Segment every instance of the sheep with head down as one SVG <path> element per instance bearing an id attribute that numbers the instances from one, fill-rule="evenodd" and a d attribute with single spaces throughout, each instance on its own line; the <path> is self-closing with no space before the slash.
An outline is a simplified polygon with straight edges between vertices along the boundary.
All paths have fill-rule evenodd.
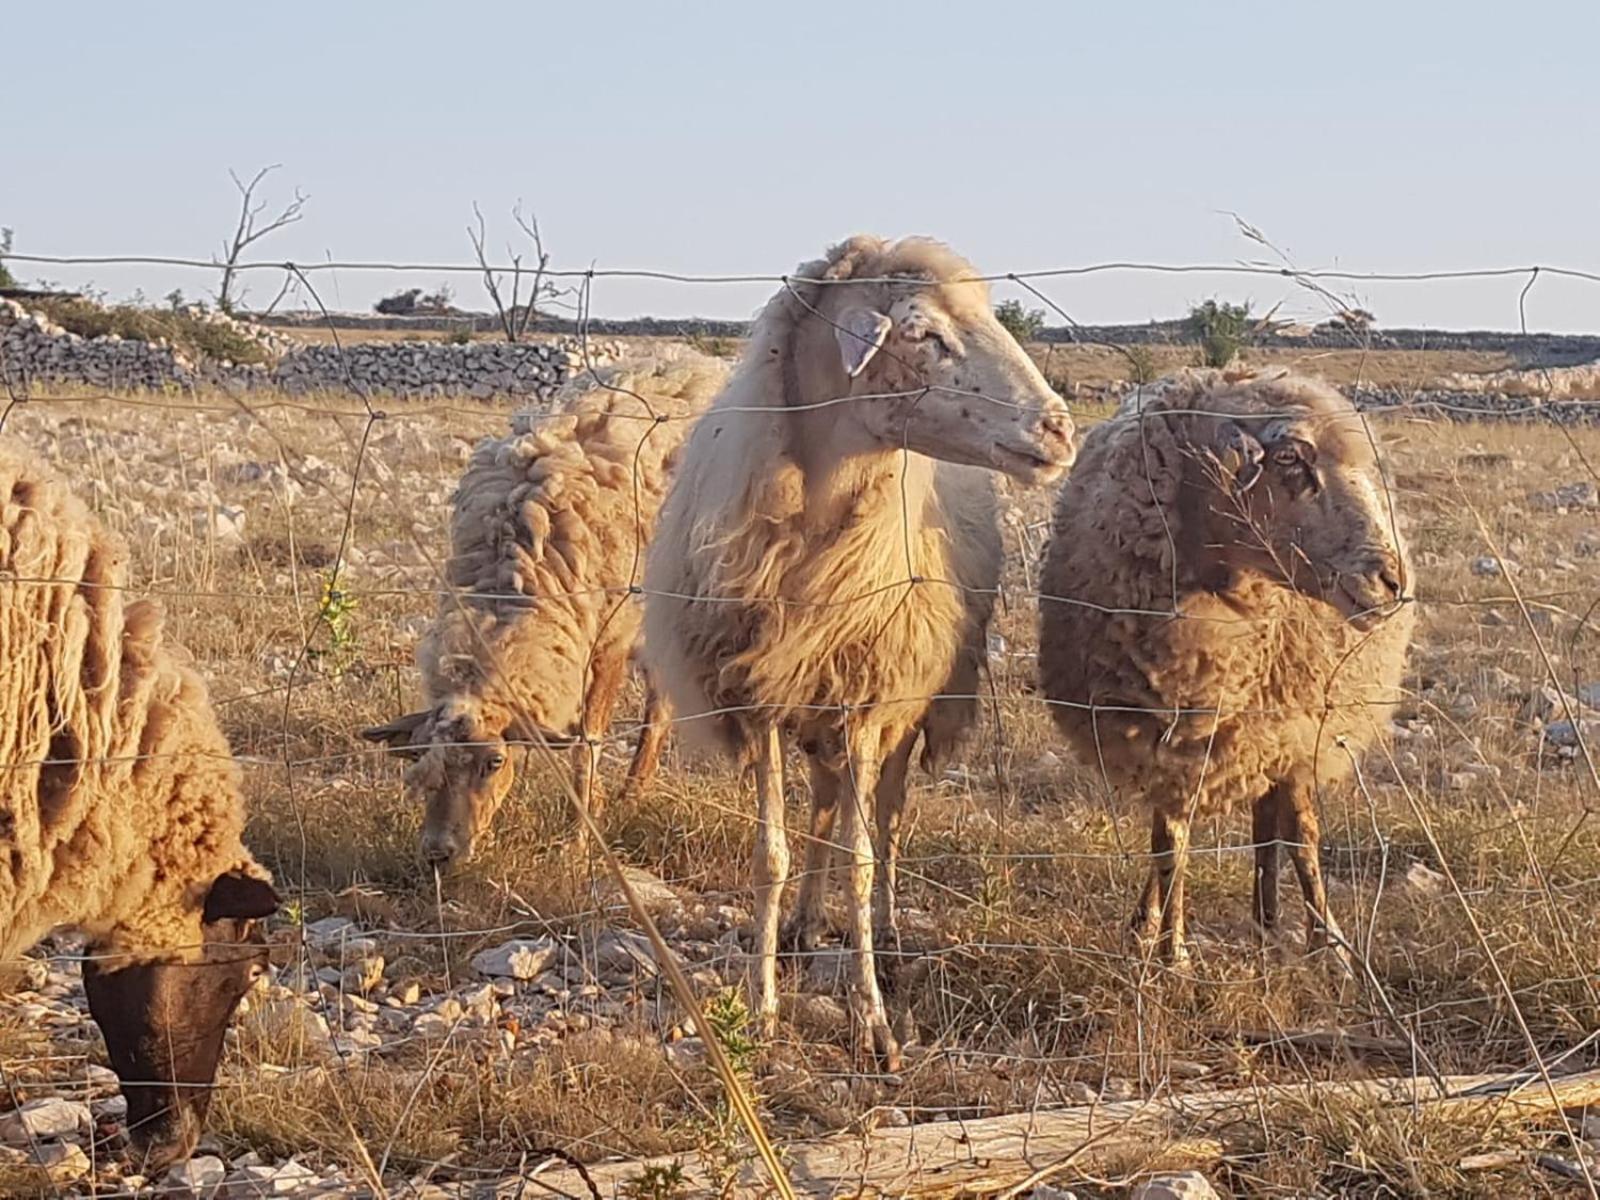
<path id="1" fill-rule="evenodd" d="M 992 471 L 1037 483 L 1060 475 L 1072 458 L 1072 425 L 1064 404 L 992 314 L 987 289 L 967 263 L 936 241 L 858 236 L 798 270 L 759 315 L 733 378 L 690 436 L 650 548 L 646 577 L 645 658 L 691 734 L 698 729 L 755 768 L 757 798 L 755 1008 L 768 1028 L 776 1018 L 779 905 L 788 865 L 782 773 L 784 733 L 794 734 L 809 759 L 819 827 L 837 817 L 846 865 L 850 939 L 849 1003 L 858 1030 L 888 1066 L 899 1057 L 876 978 L 873 929 L 874 849 L 868 806 L 878 806 L 880 847 L 889 850 L 910 747 L 921 729 L 937 744 L 972 710 L 954 698 L 948 711 L 933 701 L 967 672 L 988 601 L 968 599 L 998 582 L 998 541 Z M 802 931 L 818 912 L 818 885 L 797 918 Z M 879 919 L 893 909 L 880 887 Z"/>
<path id="2" fill-rule="evenodd" d="M 1194 370 L 1131 394 L 1115 416 L 1086 434 L 1076 467 L 1059 493 L 1042 579 L 1040 677 L 1055 720 L 1086 765 L 1152 813 L 1152 864 L 1133 922 L 1174 961 L 1184 957 L 1184 872 L 1192 819 L 1249 806 L 1255 850 L 1254 915 L 1263 932 L 1277 926 L 1280 852 L 1286 848 L 1303 890 L 1309 949 L 1324 945 L 1336 931 L 1319 868 L 1318 792 L 1350 774 L 1353 755 L 1379 738 L 1397 701 L 1416 609 L 1409 602 L 1414 578 L 1373 436 L 1361 414 L 1332 387 L 1294 374 Z"/>
<path id="3" fill-rule="evenodd" d="M 188 1155 L 198 1140 L 229 1019 L 268 959 L 259 922 L 277 907 L 269 876 L 244 847 L 239 776 L 201 680 L 178 649 L 163 641 L 160 609 L 148 601 L 127 602 L 126 548 L 26 448 L 0 441 L 0 782 L 0 961 L 21 954 L 56 926 L 76 926 L 88 939 L 83 983 L 126 1098 L 128 1133 L 147 1170 Z"/>
<path id="4" fill-rule="evenodd" d="M 641 615 L 634 594 L 655 519 L 688 426 L 726 380 L 727 364 L 679 345 L 586 372 L 559 391 L 550 409 L 517 414 L 509 434 L 478 444 L 454 494 L 446 592 L 418 650 L 425 707 L 361 734 L 415 760 L 406 771 L 406 788 L 423 803 L 422 856 L 440 869 L 469 857 L 514 781 L 511 744 L 536 739 L 574 747 L 574 788 L 594 816 L 600 811 L 592 786 L 593 745 L 607 728 L 639 631 Z M 648 687 L 646 716 L 623 794 L 637 794 L 653 775 L 667 732 L 667 713 L 656 690 Z"/>

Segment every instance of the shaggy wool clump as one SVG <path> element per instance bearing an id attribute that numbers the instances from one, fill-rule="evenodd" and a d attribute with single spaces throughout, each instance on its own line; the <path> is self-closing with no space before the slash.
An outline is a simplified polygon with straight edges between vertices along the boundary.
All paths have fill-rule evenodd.
<path id="1" fill-rule="evenodd" d="M 163 641 L 161 612 L 153 602 L 127 600 L 126 549 L 54 475 L 40 468 L 24 446 L 0 442 L 0 779 L 0 960 L 27 949 L 55 925 L 77 925 L 98 949 L 138 960 L 197 952 L 202 942 L 202 907 L 212 883 L 228 871 L 268 878 L 242 844 L 243 810 L 237 769 L 211 706 L 205 684 L 179 649 Z"/>

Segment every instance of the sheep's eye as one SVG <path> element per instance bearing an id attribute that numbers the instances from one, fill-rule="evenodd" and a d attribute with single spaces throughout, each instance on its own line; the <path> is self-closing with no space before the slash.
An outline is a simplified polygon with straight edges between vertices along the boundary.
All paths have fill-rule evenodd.
<path id="1" fill-rule="evenodd" d="M 938 332 L 931 329 L 924 335 L 924 340 L 932 344 L 942 356 L 951 356 L 952 349 L 948 341 Z"/>
<path id="2" fill-rule="evenodd" d="M 485 761 L 485 771 L 491 773 L 500 769 L 505 764 L 505 755 L 501 753 L 497 753 L 488 757 Z"/>

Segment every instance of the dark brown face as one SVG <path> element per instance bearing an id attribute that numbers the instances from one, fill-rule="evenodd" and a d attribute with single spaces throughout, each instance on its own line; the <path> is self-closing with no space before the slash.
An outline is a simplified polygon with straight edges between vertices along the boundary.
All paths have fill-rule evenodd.
<path id="1" fill-rule="evenodd" d="M 1409 582 L 1392 508 L 1365 464 L 1343 464 L 1320 453 L 1314 425 L 1278 419 L 1252 423 L 1220 421 L 1209 460 L 1219 466 L 1229 501 L 1212 505 L 1206 537 L 1219 561 L 1234 560 L 1278 576 L 1291 587 L 1327 602 L 1355 627 L 1365 630 L 1394 614 L 1407 599 Z"/>
<path id="2" fill-rule="evenodd" d="M 136 1161 L 146 1173 L 190 1154 L 200 1135 L 228 1023 L 241 998 L 267 966 L 267 949 L 258 921 L 277 909 L 277 897 L 268 883 L 244 875 L 227 874 L 214 881 L 204 911 L 204 952 L 196 962 L 152 963 L 105 970 L 92 961 L 85 966 L 84 981 L 91 1012 L 100 1029 L 127 1102 L 127 1126 Z"/>

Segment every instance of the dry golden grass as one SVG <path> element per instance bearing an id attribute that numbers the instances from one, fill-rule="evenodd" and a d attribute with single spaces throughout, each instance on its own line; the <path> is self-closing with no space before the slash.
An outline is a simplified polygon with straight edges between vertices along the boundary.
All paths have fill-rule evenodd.
<path id="1" fill-rule="evenodd" d="M 1069 760 L 1032 692 L 1033 571 L 1049 497 L 1019 497 L 992 706 L 962 768 L 917 784 L 905 839 L 903 890 L 909 958 L 893 979 L 891 1010 L 909 1013 L 921 1035 L 897 1084 L 856 1075 L 845 1034 L 800 1015 L 765 1052 L 761 1107 L 779 1137 L 852 1127 L 880 1104 L 923 1118 L 984 1115 L 1109 1095 L 1418 1070 L 1489 1073 L 1542 1059 L 1570 1068 L 1597 1059 L 1586 1039 L 1600 1024 L 1595 913 L 1600 910 L 1600 792 L 1581 764 L 1559 756 L 1521 716 L 1524 695 L 1546 681 L 1543 648 L 1566 684 L 1599 680 L 1600 513 L 1535 511 L 1529 493 L 1592 476 L 1600 435 L 1534 424 L 1448 423 L 1389 414 L 1374 421 L 1389 447 L 1421 574 L 1422 619 L 1398 742 L 1363 763 L 1363 782 L 1324 801 L 1324 842 L 1333 905 L 1374 979 L 1361 988 L 1288 950 L 1259 952 L 1249 927 L 1247 830 L 1237 818 L 1198 829 L 1190 892 L 1197 963 L 1181 976 L 1131 954 L 1122 933 L 1144 870 L 1145 821 L 1107 805 L 1094 771 Z M 172 631 L 204 667 L 247 781 L 252 839 L 304 919 L 344 912 L 375 926 L 442 935 L 411 940 L 389 972 L 436 988 L 506 927 L 594 934 L 593 864 L 573 857 L 559 779 L 532 764 L 522 772 L 487 850 L 437 897 L 415 861 L 418 816 L 401 803 L 399 766 L 354 737 L 417 699 L 411 656 L 445 541 L 449 491 L 472 439 L 503 426 L 504 412 L 477 404 L 383 401 L 352 495 L 349 473 L 369 419 L 348 397 L 252 407 L 213 396 L 137 404 L 43 400 L 14 410 L 5 430 L 70 463 L 77 487 L 132 544 L 131 577 L 166 605 Z M 354 1179 L 383 1157 L 407 1173 L 511 1170 L 527 1145 L 562 1145 L 585 1157 L 704 1148 L 717 1090 L 707 1069 L 669 1066 L 659 1043 L 677 1017 L 649 988 L 611 1029 L 572 1033 L 548 1049 L 508 1053 L 494 1042 L 420 1046 L 344 1069 L 253 1014 L 243 1022 L 214 1113 L 222 1144 L 343 1164 Z M 1225 1180 L 1246 1194 L 1509 1194 L 1557 1183 L 1521 1167 L 1467 1176 L 1456 1165 L 1476 1149 L 1560 1144 L 1559 1128 L 1454 1127 L 1361 1112 L 1278 1109 L 1234 1140 Z M 724 768 L 670 761 L 653 796 L 605 816 L 606 833 L 624 860 L 655 872 L 691 899 L 747 905 L 753 805 Z M 248 515 L 243 541 L 231 546 L 189 526 L 203 480 Z M 350 552 L 341 582 L 357 600 L 336 640 L 318 616 L 320 586 L 343 542 Z M 1340 1029 L 1401 1049 L 1399 1063 L 1287 1041 L 1289 1031 Z M 283 462 L 302 485 L 300 496 L 228 483 L 231 462 Z M 1375 381 L 1463 370 L 1462 356 L 1408 357 L 1361 366 Z M 1474 572 L 1472 560 L 1491 553 L 1478 519 L 1515 570 L 1533 620 L 1526 624 L 1504 578 Z M 631 694 L 605 761 L 614 781 L 639 698 Z M 29 1058 L 26 1034 L 0 1025 L 0 1061 Z M 793 771 L 791 824 L 804 828 L 803 772 Z M 1338 356 L 1306 356 L 1300 367 L 1355 370 Z M 1114 373 L 1086 350 L 1068 371 Z M 1407 881 L 1416 862 L 1449 877 Z M 788 988 L 809 993 L 819 985 L 793 970 Z"/>

